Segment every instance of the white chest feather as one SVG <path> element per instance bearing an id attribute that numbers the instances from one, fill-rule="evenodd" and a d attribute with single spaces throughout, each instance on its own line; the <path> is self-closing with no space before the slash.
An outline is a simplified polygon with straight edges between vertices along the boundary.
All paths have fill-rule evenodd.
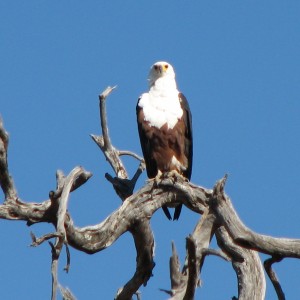
<path id="1" fill-rule="evenodd" d="M 183 113 L 178 96 L 179 92 L 177 89 L 173 89 L 170 91 L 163 91 L 155 88 L 151 88 L 149 93 L 144 93 L 141 97 L 138 104 L 143 110 L 145 118 L 145 121 L 148 121 L 150 125 L 159 128 L 166 124 L 170 130 L 175 126 L 178 121 L 178 119 L 182 117 Z"/>

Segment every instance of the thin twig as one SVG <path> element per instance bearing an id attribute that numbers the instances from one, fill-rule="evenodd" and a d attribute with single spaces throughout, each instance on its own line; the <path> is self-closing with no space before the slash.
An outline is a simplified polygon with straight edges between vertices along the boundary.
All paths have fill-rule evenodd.
<path id="1" fill-rule="evenodd" d="M 30 232 L 30 233 L 32 240 L 32 244 L 29 246 L 34 247 L 36 247 L 40 245 L 44 242 L 49 240 L 50 239 L 54 238 L 58 238 L 62 236 L 62 234 L 57 232 L 46 234 L 39 238 L 36 237 L 33 232 Z"/>
<path id="2" fill-rule="evenodd" d="M 131 156 L 140 161 L 140 162 L 144 162 L 144 159 L 135 153 L 130 151 L 123 150 L 119 150 L 118 153 L 119 156 L 125 156 L 123 155 Z"/>
<path id="3" fill-rule="evenodd" d="M 202 248 L 202 254 L 205 256 L 212 255 L 217 256 L 227 261 L 230 261 L 231 260 L 229 256 L 224 253 L 223 251 L 215 249 L 208 248 L 204 248 L 203 250 Z"/>
<path id="4" fill-rule="evenodd" d="M 139 165 L 139 166 L 136 172 L 132 178 L 131 181 L 132 181 L 133 189 L 139 177 L 145 169 L 145 164 L 143 160 Z"/>
<path id="5" fill-rule="evenodd" d="M 272 257 L 264 261 L 264 267 L 272 283 L 278 297 L 278 300 L 286 300 L 285 295 L 282 289 L 278 278 L 275 272 L 272 268 L 273 263 L 275 263 L 280 262 L 283 258 L 284 257 L 280 257 L 272 256 Z"/>
<path id="6" fill-rule="evenodd" d="M 116 87 L 117 86 L 112 87 L 108 86 L 99 96 L 99 100 L 100 116 L 101 125 L 104 142 L 104 145 L 107 150 L 111 150 L 112 149 L 112 145 L 110 139 L 108 131 L 107 121 L 106 106 L 106 99 L 110 94 Z"/>

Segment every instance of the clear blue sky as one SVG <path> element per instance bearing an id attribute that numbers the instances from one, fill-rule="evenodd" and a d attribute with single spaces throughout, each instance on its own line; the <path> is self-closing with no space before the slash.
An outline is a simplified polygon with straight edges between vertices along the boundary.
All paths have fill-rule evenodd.
<path id="1" fill-rule="evenodd" d="M 70 210 L 77 226 L 95 225 L 120 206 L 120 201 L 104 178 L 104 173 L 112 171 L 88 134 L 99 134 L 98 94 L 108 85 L 119 85 L 108 101 L 108 117 L 112 141 L 116 147 L 141 154 L 136 126 L 135 107 L 138 96 L 148 88 L 146 78 L 150 67 L 155 61 L 166 60 L 174 65 L 179 88 L 188 98 L 193 115 L 194 139 L 194 169 L 192 179 L 194 183 L 210 188 L 226 173 L 230 173 L 226 190 L 242 220 L 255 231 L 269 235 L 300 238 L 299 213 L 300 205 L 299 188 L 300 146 L 300 4 L 299 0 L 191 1 L 42 1 L 1 1 L 0 6 L 0 91 L 0 111 L 10 135 L 9 163 L 20 197 L 25 200 L 38 202 L 47 199 L 49 191 L 55 188 L 55 171 L 60 169 L 67 173 L 78 164 L 95 174 L 84 187 L 72 194 L 70 201 Z M 50 247 L 46 243 L 37 248 L 30 248 L 30 229 L 38 236 L 54 230 L 50 225 L 38 225 L 28 228 L 21 222 L 1 221 L 0 239 L 1 299 L 49 299 L 51 286 L 50 265 Z M 65 255 L 61 257 L 59 279 L 62 284 L 69 287 L 78 299 L 112 299 L 118 289 L 132 276 L 135 266 L 135 251 L 131 235 L 125 234 L 108 250 L 89 256 L 72 249 L 70 274 L 64 274 Z M 168 265 L 172 239 L 176 243 L 182 263 L 185 255 L 185 238 L 193 229 L 199 217 L 184 208 L 179 222 L 169 222 L 159 210 L 151 221 L 156 239 L 156 266 L 147 287 L 141 289 L 143 299 L 167 299 L 158 289 L 170 287 Z M 210 256 L 205 263 L 202 275 L 203 287 L 197 291 L 197 299 L 228 299 L 237 293 L 235 274 L 230 264 Z M 300 299 L 300 261 L 288 258 L 275 267 L 288 299 Z M 132 175 L 138 163 L 129 157 L 125 162 Z M 268 280 L 267 299 L 276 299 Z M 144 174 L 138 183 L 142 186 L 146 178 Z"/>

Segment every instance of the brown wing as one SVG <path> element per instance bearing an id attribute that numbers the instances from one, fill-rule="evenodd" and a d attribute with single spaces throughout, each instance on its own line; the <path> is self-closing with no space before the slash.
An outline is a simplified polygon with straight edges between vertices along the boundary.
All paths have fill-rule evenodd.
<path id="1" fill-rule="evenodd" d="M 151 143 L 150 140 L 151 136 L 150 127 L 144 120 L 144 116 L 143 109 L 137 105 L 136 108 L 137 118 L 138 128 L 140 140 L 140 142 L 143 154 L 146 166 L 147 176 L 150 178 L 154 178 L 157 174 L 158 171 L 156 162 L 152 157 Z M 140 98 L 138 101 L 139 102 Z"/>
<path id="2" fill-rule="evenodd" d="M 185 155 L 188 159 L 188 166 L 186 170 L 183 175 L 188 179 L 190 180 L 192 172 L 193 152 L 193 144 L 192 123 L 192 117 L 187 99 L 185 97 L 182 93 L 179 93 L 179 97 L 182 109 L 183 109 L 183 115 L 182 117 L 185 124 L 185 151 L 184 149 Z"/>
<path id="3" fill-rule="evenodd" d="M 184 131 L 185 139 L 185 144 L 184 153 L 188 160 L 188 164 L 187 168 L 183 173 L 184 176 L 189 180 L 190 180 L 192 172 L 193 150 L 193 145 L 192 124 L 192 118 L 189 106 L 187 100 L 183 94 L 179 93 L 179 98 L 181 105 L 182 110 L 183 108 L 183 116 L 182 116 L 185 126 L 185 133 Z M 182 209 L 182 204 L 179 204 L 175 209 L 174 215 L 173 216 L 173 220 L 178 220 Z"/>

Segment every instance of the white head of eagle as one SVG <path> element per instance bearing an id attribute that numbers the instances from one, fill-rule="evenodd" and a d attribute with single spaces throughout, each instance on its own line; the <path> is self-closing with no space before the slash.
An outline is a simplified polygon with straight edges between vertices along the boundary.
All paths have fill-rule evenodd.
<path id="1" fill-rule="evenodd" d="M 150 70 L 148 78 L 149 86 L 149 91 L 141 95 L 138 101 L 136 109 L 138 126 L 141 145 L 146 165 L 147 174 L 149 178 L 154 178 L 158 175 L 172 171 L 176 171 L 190 181 L 192 169 L 193 146 L 192 135 L 192 123 L 191 114 L 188 103 L 183 94 L 178 91 L 175 79 L 175 73 L 173 67 L 167 62 L 161 61 L 153 64 Z M 181 209 L 181 204 L 176 207 L 173 219 L 178 219 Z M 167 208 L 163 207 L 164 211 L 169 219 L 171 218 Z"/>

